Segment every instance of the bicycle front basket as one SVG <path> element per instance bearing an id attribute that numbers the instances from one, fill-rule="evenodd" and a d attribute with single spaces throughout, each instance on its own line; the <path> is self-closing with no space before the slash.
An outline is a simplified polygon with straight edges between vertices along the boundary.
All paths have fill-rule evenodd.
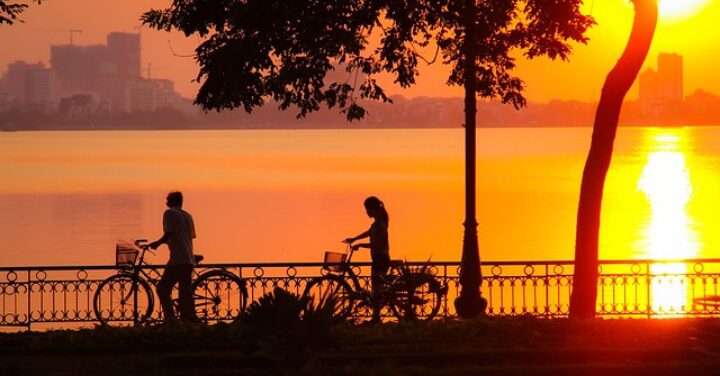
<path id="1" fill-rule="evenodd" d="M 334 272 L 339 272 L 342 270 L 341 263 L 345 262 L 346 258 L 346 254 L 342 253 L 326 251 L 324 257 L 324 268 L 329 271 Z"/>
<path id="2" fill-rule="evenodd" d="M 130 268 L 134 266 L 140 251 L 135 245 L 129 242 L 123 240 L 119 240 L 116 244 L 116 266 L 119 268 Z"/>

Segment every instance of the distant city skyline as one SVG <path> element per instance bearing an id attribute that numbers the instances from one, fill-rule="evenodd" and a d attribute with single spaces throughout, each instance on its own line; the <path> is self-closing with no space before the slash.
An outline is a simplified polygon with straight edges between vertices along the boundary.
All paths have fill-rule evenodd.
<path id="1" fill-rule="evenodd" d="M 142 12 L 151 8 L 164 8 L 170 3 L 166 0 L 148 0 L 140 3 L 113 1 L 95 2 L 87 0 L 68 0 L 61 2 L 44 2 L 39 6 L 31 6 L 23 16 L 25 23 L 0 28 L 0 40 L 5 48 L 0 53 L 0 71 L 17 59 L 31 63 L 42 62 L 49 66 L 49 44 L 68 44 L 72 36 L 74 44 L 85 45 L 103 43 L 105 35 L 113 31 L 142 34 L 141 67 L 153 66 L 152 77 L 172 79 L 177 91 L 186 97 L 194 98 L 199 85 L 192 82 L 197 75 L 198 68 L 192 56 L 194 49 L 201 40 L 195 36 L 188 38 L 180 34 L 155 31 L 140 27 L 139 17 Z M 590 41 L 587 46 L 576 45 L 568 63 L 543 59 L 529 62 L 519 57 L 516 72 L 526 83 L 525 96 L 532 102 L 547 102 L 554 99 L 591 102 L 597 100 L 606 75 L 621 53 L 629 32 L 633 14 L 632 7 L 627 0 L 589 1 L 583 9 L 597 19 L 598 23 L 589 33 Z M 683 95 L 689 95 L 701 88 L 709 92 L 720 93 L 720 84 L 715 68 L 720 62 L 720 51 L 710 48 L 720 36 L 720 32 L 714 26 L 720 14 L 720 2 L 709 2 L 701 11 L 687 18 L 675 19 L 661 18 L 649 56 L 656 56 L 661 52 L 677 53 L 683 56 L 686 70 Z M 447 67 L 437 64 L 423 67 L 416 85 L 406 90 L 394 86 L 386 76 L 379 78 L 389 95 L 402 95 L 408 98 L 423 96 L 448 97 L 463 96 L 460 88 L 446 86 Z M 638 87 L 630 92 L 629 99 L 637 99 Z M 657 68 L 653 57 L 644 66 Z M 432 58 L 434 50 L 428 49 L 423 54 Z"/>
<path id="2" fill-rule="evenodd" d="M 681 55 L 673 53 L 660 53 L 657 57 L 657 70 L 649 68 L 639 74 L 639 100 L 649 105 L 667 102 L 674 102 L 683 101 L 684 97 L 683 89 L 684 83 L 684 75 L 683 58 Z"/>
<path id="3" fill-rule="evenodd" d="M 0 75 L 0 109 L 4 108 L 38 106 L 48 111 L 77 112 L 77 106 L 82 107 L 82 112 L 122 112 L 153 111 L 159 108 L 168 107 L 186 110 L 190 109 L 190 100 L 181 97 L 174 89 L 174 84 L 171 80 L 142 77 L 140 64 L 141 38 L 139 33 L 110 32 L 107 36 L 106 44 L 81 45 L 73 42 L 50 46 L 50 64 L 47 68 L 43 62 L 29 63 L 19 60 L 9 64 L 5 74 Z"/>
<path id="4" fill-rule="evenodd" d="M 171 79 L 150 79 L 150 66 L 147 70 L 147 77 L 141 76 L 141 33 L 110 32 L 106 44 L 83 45 L 71 43 L 50 46 L 50 67 L 46 68 L 42 62 L 34 63 L 16 61 L 8 65 L 6 73 L 0 76 L 0 110 L 18 105 L 41 105 L 51 111 L 59 108 L 61 112 L 76 111 L 75 107 L 81 107 L 84 113 L 90 108 L 103 111 L 125 112 L 152 111 L 167 106 L 192 112 L 190 98 L 183 98 L 174 90 L 175 84 Z M 640 113 L 657 115 L 667 114 L 670 109 L 684 101 L 684 64 L 682 54 L 662 52 L 654 59 L 649 55 L 648 61 L 656 61 L 657 69 L 649 68 L 639 74 L 638 80 Z M 692 95 L 708 92 L 698 88 Z M 581 103 L 594 103 L 591 101 L 577 101 Z"/>
<path id="5" fill-rule="evenodd" d="M 293 108 L 281 113 L 272 103 L 248 115 L 241 110 L 219 114 L 200 114 L 199 108 L 191 106 L 191 100 L 180 96 L 172 80 L 150 78 L 150 67 L 143 73 L 141 55 L 143 46 L 141 33 L 113 31 L 107 34 L 104 43 L 84 44 L 74 39 L 49 47 L 49 67 L 43 62 L 13 61 L 0 77 L 0 130 L 40 129 L 119 129 L 238 128 L 332 128 L 344 123 L 343 117 L 333 111 L 322 110 L 299 121 Z M 662 52 L 648 56 L 648 67 L 638 76 L 639 100 L 628 99 L 622 118 L 623 124 L 650 125 L 714 124 L 720 121 L 720 97 L 699 89 L 685 96 L 684 57 L 677 53 Z M 370 114 L 363 122 L 363 127 L 400 128 L 455 127 L 462 123 L 462 99 L 458 97 L 426 96 L 408 97 L 396 93 L 393 104 L 365 103 Z M 510 106 L 483 101 L 479 102 L 479 125 L 492 127 L 521 126 L 591 126 L 595 107 L 591 100 L 551 100 L 543 103 L 530 100 L 527 109 L 518 112 Z M 12 110 L 30 110 L 39 106 L 44 109 L 42 116 L 19 115 Z M 117 117 L 118 113 L 139 114 L 133 117 Z M 76 33 L 69 31 L 69 38 Z"/>

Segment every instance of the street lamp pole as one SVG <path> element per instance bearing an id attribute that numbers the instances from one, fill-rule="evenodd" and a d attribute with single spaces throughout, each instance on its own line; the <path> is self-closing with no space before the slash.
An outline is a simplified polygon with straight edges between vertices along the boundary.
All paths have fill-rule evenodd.
<path id="1" fill-rule="evenodd" d="M 459 296 L 455 301 L 455 306 L 459 315 L 464 318 L 472 318 L 484 312 L 487 304 L 480 294 L 481 275 L 476 214 L 476 102 L 477 82 L 475 62 L 477 53 L 476 30 L 477 11 L 476 0 L 465 0 L 464 29 L 465 27 L 463 50 L 464 64 L 465 112 L 465 147 L 466 205 L 462 255 L 460 273 L 460 282 L 461 288 Z"/>

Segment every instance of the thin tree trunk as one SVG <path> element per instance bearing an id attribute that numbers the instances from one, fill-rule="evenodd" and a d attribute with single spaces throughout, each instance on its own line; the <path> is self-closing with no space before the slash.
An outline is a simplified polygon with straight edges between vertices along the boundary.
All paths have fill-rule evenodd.
<path id="1" fill-rule="evenodd" d="M 590 318 L 595 316 L 596 310 L 599 257 L 599 238 L 602 198 L 605 180 L 611 161 L 613 146 L 623 101 L 643 64 L 652 41 L 657 22 L 658 10 L 657 0 L 633 0 L 635 13 L 632 30 L 624 52 L 606 78 L 596 112 L 591 145 L 583 173 L 577 218 L 576 237 L 574 282 L 570 305 L 570 318 Z"/>
<path id="2" fill-rule="evenodd" d="M 464 63 L 465 113 L 465 133 L 466 151 L 465 155 L 466 191 L 466 207 L 460 277 L 461 292 L 455 302 L 456 310 L 461 317 L 468 318 L 475 317 L 485 309 L 484 301 L 480 296 L 481 273 L 478 242 L 476 212 L 476 90 L 477 86 L 475 64 L 476 55 L 475 26 L 477 15 L 477 8 L 474 0 L 465 0 L 465 11 L 464 18 L 465 38 L 463 48 Z"/>

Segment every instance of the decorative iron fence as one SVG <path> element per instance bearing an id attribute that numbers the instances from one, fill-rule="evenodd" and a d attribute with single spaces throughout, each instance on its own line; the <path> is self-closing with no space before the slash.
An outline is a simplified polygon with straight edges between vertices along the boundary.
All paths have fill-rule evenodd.
<path id="1" fill-rule="evenodd" d="M 597 313 L 603 317 L 625 317 L 720 316 L 720 306 L 714 298 L 720 294 L 720 259 L 662 260 L 610 260 L 601 262 L 598 290 Z M 28 329 L 37 325 L 59 327 L 98 322 L 93 305 L 94 296 L 102 281 L 118 271 L 114 266 L 54 266 L 50 267 L 0 267 L 0 327 L 24 327 Z M 481 290 L 488 303 L 487 314 L 491 316 L 512 316 L 563 317 L 568 314 L 573 272 L 573 261 L 515 261 L 511 262 L 485 262 L 482 266 L 483 279 Z M 199 269 L 220 268 L 231 272 L 244 280 L 250 302 L 278 287 L 300 295 L 310 280 L 323 274 L 322 263 L 259 263 L 255 264 L 211 264 L 198 266 Z M 428 265 L 428 270 L 449 289 L 443 300 L 439 316 L 452 317 L 456 315 L 453 302 L 459 291 L 459 262 L 407 262 L 408 267 Z M 369 263 L 353 263 L 354 267 L 365 283 L 369 283 Z M 150 318 L 157 320 L 161 317 L 159 304 L 155 304 Z M 159 275 L 163 265 L 147 266 L 151 275 Z M 133 321 L 131 315 L 111 316 Z"/>

